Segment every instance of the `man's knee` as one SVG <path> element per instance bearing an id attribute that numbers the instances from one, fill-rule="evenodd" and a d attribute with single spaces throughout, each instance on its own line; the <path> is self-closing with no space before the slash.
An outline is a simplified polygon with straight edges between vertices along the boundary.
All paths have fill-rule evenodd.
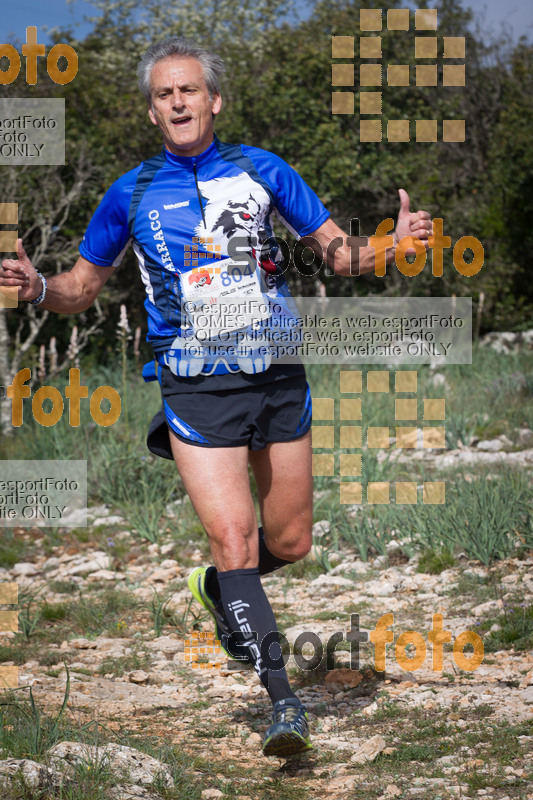
<path id="1" fill-rule="evenodd" d="M 206 528 L 207 533 L 213 555 L 217 561 L 216 566 L 220 569 L 233 569 L 244 568 L 254 564 L 257 559 L 257 528 L 255 524 L 249 525 L 240 521 L 226 521 L 217 521 L 217 524 Z"/>
<path id="2" fill-rule="evenodd" d="M 295 538 L 288 538 L 278 541 L 274 539 L 267 542 L 267 546 L 272 555 L 290 562 L 295 562 L 304 558 L 310 551 L 312 544 L 312 540 L 311 529 L 304 531 Z"/>

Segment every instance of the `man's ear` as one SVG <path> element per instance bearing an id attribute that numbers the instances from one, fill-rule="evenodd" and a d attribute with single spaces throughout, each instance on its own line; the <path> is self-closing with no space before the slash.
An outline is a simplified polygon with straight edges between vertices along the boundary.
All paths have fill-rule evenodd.
<path id="1" fill-rule="evenodd" d="M 150 102 L 148 109 L 148 113 L 150 120 L 153 124 L 157 126 L 157 122 L 153 109 L 152 105 Z"/>
<path id="2" fill-rule="evenodd" d="M 213 95 L 212 108 L 212 113 L 215 117 L 220 111 L 222 106 L 222 99 L 220 94 L 216 93 Z"/>

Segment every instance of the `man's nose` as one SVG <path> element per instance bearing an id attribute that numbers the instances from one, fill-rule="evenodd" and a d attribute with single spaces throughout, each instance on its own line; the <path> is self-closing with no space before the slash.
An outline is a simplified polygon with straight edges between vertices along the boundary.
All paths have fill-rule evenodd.
<path id="1" fill-rule="evenodd" d="M 184 104 L 185 95 L 177 88 L 173 90 L 172 98 L 172 102 L 173 106 L 178 107 L 182 107 Z"/>

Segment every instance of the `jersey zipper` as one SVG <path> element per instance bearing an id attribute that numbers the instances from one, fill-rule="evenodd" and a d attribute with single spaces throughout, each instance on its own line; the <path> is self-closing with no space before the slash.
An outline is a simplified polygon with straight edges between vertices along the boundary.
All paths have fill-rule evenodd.
<path id="1" fill-rule="evenodd" d="M 197 175 L 197 165 L 194 161 L 193 169 L 196 187 L 198 199 L 199 201 L 204 227 L 206 227 L 206 222 L 200 189 L 199 190 Z"/>

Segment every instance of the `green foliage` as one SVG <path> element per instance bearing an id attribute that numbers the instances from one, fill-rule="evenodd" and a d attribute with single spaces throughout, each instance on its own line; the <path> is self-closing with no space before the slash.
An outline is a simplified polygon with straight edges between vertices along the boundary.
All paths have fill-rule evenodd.
<path id="1" fill-rule="evenodd" d="M 19 633 L 27 642 L 33 634 L 41 618 L 42 614 L 41 608 L 35 606 L 36 597 L 41 593 L 43 586 L 36 589 L 24 588 L 19 592 L 18 601 L 18 620 L 20 632 Z"/>
<path id="2" fill-rule="evenodd" d="M 61 738 L 62 726 L 62 719 L 66 709 L 70 691 L 70 673 L 65 663 L 65 668 L 67 677 L 65 691 L 61 707 L 55 716 L 44 712 L 36 705 L 31 686 L 29 690 L 29 703 L 18 699 L 15 691 L 10 691 L 0 698 L 0 749 L 9 753 L 11 757 L 20 758 L 29 758 L 40 757 Z"/>
<path id="3" fill-rule="evenodd" d="M 415 506 L 410 513 L 414 536 L 420 543 L 430 547 L 443 546 L 451 549 L 457 547 L 488 566 L 495 560 L 508 557 L 515 551 L 517 538 L 527 547 L 533 546 L 533 530 L 531 524 L 530 494 L 527 480 L 521 474 L 508 471 L 495 480 L 482 476 L 470 482 L 459 479 L 447 491 L 446 503 L 441 506 Z"/>
<path id="4" fill-rule="evenodd" d="M 486 652 L 493 652 L 512 648 L 517 651 L 530 650 L 533 645 L 533 605 L 519 602 L 517 597 L 516 602 L 504 604 L 504 613 L 495 618 L 484 621 L 480 627 L 481 631 L 489 631 L 495 623 L 499 628 L 489 633 L 484 639 L 484 647 Z"/>
<path id="5" fill-rule="evenodd" d="M 114 677 L 120 677 L 129 672 L 136 670 L 146 670 L 151 667 L 152 659 L 149 652 L 141 652 L 136 649 L 128 655 L 119 658 L 107 656 L 102 661 L 97 668 L 97 672 L 102 675 L 110 675 Z"/>
<path id="6" fill-rule="evenodd" d="M 417 572 L 433 574 L 439 574 L 446 569 L 455 566 L 455 559 L 453 553 L 449 550 L 445 548 L 438 550 L 429 548 L 422 553 L 418 562 Z"/>
<path id="7" fill-rule="evenodd" d="M 15 535 L 12 531 L 4 529 L 2 532 L 2 539 L 0 542 L 0 568 L 9 569 L 21 560 L 21 556 L 25 549 L 25 544 L 23 540 Z"/>
<path id="8" fill-rule="evenodd" d="M 169 604 L 172 599 L 172 592 L 165 597 L 160 595 L 158 591 L 154 589 L 150 605 L 153 619 L 153 628 L 156 636 L 160 637 L 165 623 L 170 624 L 174 621 L 174 617 L 169 608 Z M 186 628 L 185 622 L 192 603 L 192 598 L 190 598 L 182 619 L 184 623 L 182 628 Z"/>

